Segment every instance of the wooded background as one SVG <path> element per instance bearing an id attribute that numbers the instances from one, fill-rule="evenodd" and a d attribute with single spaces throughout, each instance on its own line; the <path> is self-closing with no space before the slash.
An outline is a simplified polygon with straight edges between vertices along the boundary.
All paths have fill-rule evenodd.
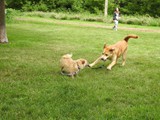
<path id="1" fill-rule="evenodd" d="M 104 14 L 104 8 L 105 0 L 14 0 L 10 1 L 8 0 L 6 4 L 6 7 L 9 8 L 17 9 L 23 11 L 42 11 L 47 12 L 45 11 L 66 12 L 84 12 L 94 14 Z M 121 14 L 130 15 L 146 15 L 154 17 L 160 17 L 160 0 L 109 0 L 108 3 L 108 14 L 110 14 L 112 15 L 115 8 L 118 7 L 120 8 Z"/>

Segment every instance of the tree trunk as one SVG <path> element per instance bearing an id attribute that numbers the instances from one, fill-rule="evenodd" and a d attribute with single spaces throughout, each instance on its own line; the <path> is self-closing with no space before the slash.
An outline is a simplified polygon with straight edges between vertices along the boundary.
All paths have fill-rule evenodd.
<path id="1" fill-rule="evenodd" d="M 0 0 L 0 43 L 7 43 L 8 41 L 8 39 L 6 33 L 5 19 L 5 1 L 4 0 Z"/>
<path id="2" fill-rule="evenodd" d="M 108 0 L 105 0 L 105 7 L 104 12 L 104 16 L 107 16 L 108 14 Z"/>

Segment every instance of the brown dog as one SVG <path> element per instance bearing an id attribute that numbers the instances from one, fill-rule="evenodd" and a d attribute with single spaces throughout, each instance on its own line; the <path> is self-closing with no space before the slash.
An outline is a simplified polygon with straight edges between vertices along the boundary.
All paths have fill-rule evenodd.
<path id="1" fill-rule="evenodd" d="M 128 40 L 131 38 L 138 38 L 138 36 L 136 35 L 129 35 L 125 37 L 124 40 L 120 41 L 113 45 L 107 46 L 105 43 L 102 55 L 95 61 L 91 64 L 89 64 L 90 67 L 94 66 L 96 64 L 101 60 L 106 61 L 108 59 L 110 59 L 112 62 L 108 65 L 107 69 L 109 70 L 113 69 L 112 68 L 116 63 L 119 57 L 122 55 L 122 61 L 123 59 L 122 66 L 124 66 L 126 61 L 126 56 L 128 45 Z"/>
<path id="2" fill-rule="evenodd" d="M 84 59 L 73 60 L 72 58 L 72 54 L 65 54 L 67 55 L 63 55 L 60 60 L 61 73 L 64 75 L 67 75 L 72 77 L 72 78 L 82 69 L 87 66 L 88 66 L 88 61 Z"/>

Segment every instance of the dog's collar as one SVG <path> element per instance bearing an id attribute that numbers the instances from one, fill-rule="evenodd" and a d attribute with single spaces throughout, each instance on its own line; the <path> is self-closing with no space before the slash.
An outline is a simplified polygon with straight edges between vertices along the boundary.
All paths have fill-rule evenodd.
<path id="1" fill-rule="evenodd" d="M 78 72 L 80 69 L 80 67 L 77 62 Z"/>

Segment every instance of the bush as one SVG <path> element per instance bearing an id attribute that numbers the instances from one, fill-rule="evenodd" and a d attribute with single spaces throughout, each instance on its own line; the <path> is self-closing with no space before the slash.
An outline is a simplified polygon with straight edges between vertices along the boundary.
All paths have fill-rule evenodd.
<path id="1" fill-rule="evenodd" d="M 139 25 L 152 26 L 160 26 L 160 19 L 158 18 L 154 18 L 148 15 L 140 16 L 142 15 L 128 16 L 124 15 L 126 16 L 122 16 L 120 20 L 120 23 L 129 24 Z"/>
<path id="2" fill-rule="evenodd" d="M 112 16 L 103 17 L 105 16 L 102 15 L 98 15 L 92 14 L 86 13 L 88 12 L 81 14 L 83 13 L 79 14 L 72 13 L 66 12 L 68 13 L 60 12 L 59 13 L 53 12 L 25 12 L 25 15 L 30 16 L 44 17 L 49 18 L 55 19 L 68 20 L 78 20 L 87 21 L 91 21 L 110 23 L 112 22 Z M 119 22 L 121 23 L 128 24 L 140 25 L 153 26 L 160 26 L 160 19 L 158 18 L 154 18 L 147 15 L 143 16 L 139 15 L 133 16 L 129 16 L 123 15 L 125 16 L 121 16 L 121 18 Z"/>
<path id="3" fill-rule="evenodd" d="M 40 1 L 38 5 L 37 3 L 34 8 L 36 12 L 37 11 L 41 11 L 45 12 L 48 11 L 47 5 Z"/>
<path id="4" fill-rule="evenodd" d="M 22 10 L 23 11 L 32 11 L 33 9 L 33 7 L 31 1 L 28 1 L 23 5 Z"/>
<path id="5" fill-rule="evenodd" d="M 46 4 L 44 4 L 41 0 L 37 5 L 34 1 L 33 3 L 30 1 L 28 1 L 23 5 L 22 10 L 23 11 L 42 11 L 44 12 L 48 11 L 48 8 Z"/>
<path id="6" fill-rule="evenodd" d="M 5 13 L 6 11 L 6 22 L 9 23 L 13 22 L 14 21 L 14 17 L 20 15 L 21 14 L 20 11 L 13 9 L 10 8 L 6 9 Z"/>

